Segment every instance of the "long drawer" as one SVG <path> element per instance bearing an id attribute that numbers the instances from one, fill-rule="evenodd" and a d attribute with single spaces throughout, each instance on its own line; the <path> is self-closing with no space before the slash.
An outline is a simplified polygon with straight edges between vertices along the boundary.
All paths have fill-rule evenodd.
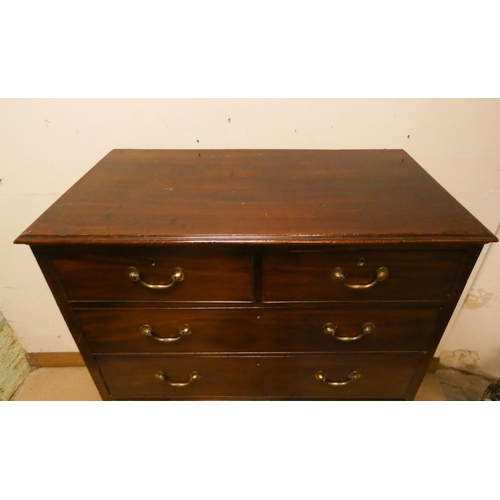
<path id="1" fill-rule="evenodd" d="M 348 305 L 324 309 L 104 309 L 90 309 L 76 310 L 75 314 L 91 351 L 95 353 L 173 353 L 194 352 L 202 353 L 287 352 L 424 351 L 439 314 L 439 309 L 412 305 L 385 304 L 377 306 L 367 304 L 360 306 Z"/>
<path id="2" fill-rule="evenodd" d="M 353 301 L 388 300 L 446 300 L 464 257 L 463 250 L 429 251 L 403 251 L 355 250 L 347 252 L 318 252 L 304 251 L 276 253 L 263 256 L 263 296 L 265 302 L 294 301 Z"/>
<path id="3" fill-rule="evenodd" d="M 71 301 L 147 301 L 170 302 L 240 302 L 251 301 L 253 297 L 252 256 L 248 253 L 244 253 L 217 251 L 193 252 L 188 249 L 174 250 L 144 247 L 138 248 L 111 248 L 97 250 L 61 251 L 54 255 L 53 262 L 65 290 L 67 298 Z"/>
<path id="4" fill-rule="evenodd" d="M 280 357 L 272 356 L 225 356 L 95 356 L 113 399 L 222 399 L 226 398 L 241 399 L 264 399 L 268 398 L 293 399 L 404 399 L 423 356 L 360 354 L 348 356 L 344 355 Z"/>

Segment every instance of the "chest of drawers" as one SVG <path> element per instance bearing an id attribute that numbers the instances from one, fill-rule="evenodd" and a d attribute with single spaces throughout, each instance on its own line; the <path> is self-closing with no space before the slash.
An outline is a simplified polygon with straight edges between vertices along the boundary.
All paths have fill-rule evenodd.
<path id="1" fill-rule="evenodd" d="M 402 150 L 311 151 L 299 150 L 113 150 L 69 190 L 15 241 L 30 245 L 103 399 L 413 399 L 483 245 L 497 239 Z"/>

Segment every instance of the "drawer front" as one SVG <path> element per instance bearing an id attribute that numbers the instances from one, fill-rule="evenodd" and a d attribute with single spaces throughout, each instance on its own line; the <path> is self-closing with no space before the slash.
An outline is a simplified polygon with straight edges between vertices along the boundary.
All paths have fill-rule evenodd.
<path id="1" fill-rule="evenodd" d="M 69 300 L 74 301 L 96 300 L 101 301 L 150 301 L 183 302 L 252 301 L 252 255 L 218 252 L 194 253 L 188 250 L 171 251 L 153 248 L 151 249 L 127 249 L 123 251 L 100 251 L 80 253 L 67 253 L 54 256 L 53 263 L 59 275 Z"/>
<path id="2" fill-rule="evenodd" d="M 446 300 L 464 256 L 462 250 L 436 251 L 375 251 L 323 252 L 294 252 L 271 254 L 263 256 L 263 300 L 267 302 L 292 301 L 353 301 L 376 300 Z"/>
<path id="3" fill-rule="evenodd" d="M 264 399 L 269 398 L 292 399 L 403 399 L 408 390 L 416 370 L 424 359 L 418 355 L 347 355 L 285 357 L 259 356 L 254 357 L 188 356 L 96 356 L 101 371 L 113 399 L 222 399 L 226 398 L 241 399 Z M 357 380 L 354 371 L 361 375 Z"/>
<path id="4" fill-rule="evenodd" d="M 424 351 L 437 319 L 439 309 L 413 306 L 384 305 L 348 306 L 325 309 L 231 309 L 224 310 L 202 309 L 137 309 L 131 310 L 109 309 L 91 309 L 74 311 L 90 349 L 93 353 L 158 353 L 289 352 Z"/>

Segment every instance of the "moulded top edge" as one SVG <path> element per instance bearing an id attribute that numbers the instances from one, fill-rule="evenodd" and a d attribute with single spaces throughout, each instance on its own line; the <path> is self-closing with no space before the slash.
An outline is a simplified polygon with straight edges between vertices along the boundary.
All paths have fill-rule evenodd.
<path id="1" fill-rule="evenodd" d="M 472 235 L 387 235 L 352 235 L 339 237 L 287 235 L 266 236 L 262 235 L 242 235 L 226 236 L 192 235 L 188 237 L 170 236 L 134 236 L 124 235 L 120 236 L 114 235 L 105 236 L 99 235 L 65 235 L 55 236 L 33 235 L 21 235 L 13 242 L 17 244 L 38 245 L 90 244 L 107 245 L 159 245 L 200 243 L 205 244 L 273 244 L 277 245 L 290 244 L 323 244 L 327 245 L 358 244 L 371 244 L 444 243 L 484 244 L 498 242 L 498 238 L 491 233 Z"/>

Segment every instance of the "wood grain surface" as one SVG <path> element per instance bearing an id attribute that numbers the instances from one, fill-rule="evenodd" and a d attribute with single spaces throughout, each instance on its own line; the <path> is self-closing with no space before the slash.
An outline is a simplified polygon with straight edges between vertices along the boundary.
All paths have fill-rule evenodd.
<path id="1" fill-rule="evenodd" d="M 225 242 L 319 243 L 370 242 L 471 241 L 483 243 L 496 240 L 493 235 L 433 179 L 404 150 L 113 150 L 68 191 L 17 239 L 16 243 L 112 243 Z"/>

